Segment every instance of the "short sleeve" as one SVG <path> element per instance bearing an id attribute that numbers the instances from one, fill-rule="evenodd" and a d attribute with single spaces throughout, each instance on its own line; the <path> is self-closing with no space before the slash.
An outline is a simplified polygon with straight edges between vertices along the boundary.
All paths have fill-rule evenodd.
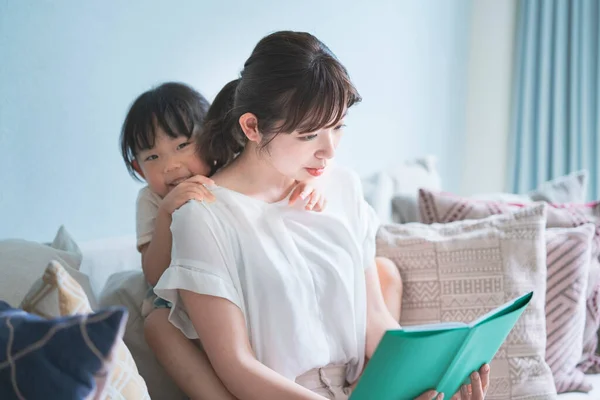
<path id="1" fill-rule="evenodd" d="M 137 245 L 138 251 L 143 246 L 151 241 L 154 233 L 156 217 L 157 217 L 161 199 L 159 196 L 154 193 L 146 186 L 139 191 L 136 203 L 136 227 Z"/>
<path id="2" fill-rule="evenodd" d="M 173 213 L 171 228 L 172 234 L 172 258 L 170 266 L 162 275 L 154 290 L 158 296 L 174 304 L 169 318 L 173 324 L 179 328 L 190 338 L 197 338 L 197 334 L 186 312 L 179 296 L 178 290 L 186 290 L 200 294 L 224 298 L 236 305 L 243 310 L 238 276 L 231 245 L 233 239 L 222 226 L 207 204 L 195 201 L 190 201 Z"/>
<path id="3" fill-rule="evenodd" d="M 362 243 L 363 255 L 363 264 L 365 269 L 375 265 L 376 243 L 376 235 L 380 225 L 380 222 L 375 211 L 368 203 L 365 199 L 360 179 L 357 174 L 353 174 L 353 183 L 355 196 L 355 200 L 358 205 L 358 232 L 360 233 L 359 242 Z"/>

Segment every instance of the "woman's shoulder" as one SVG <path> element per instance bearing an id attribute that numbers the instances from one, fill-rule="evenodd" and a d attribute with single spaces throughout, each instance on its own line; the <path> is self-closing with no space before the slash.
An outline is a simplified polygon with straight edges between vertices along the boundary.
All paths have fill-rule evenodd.
<path id="1" fill-rule="evenodd" d="M 349 196 L 358 197 L 362 196 L 362 189 L 360 177 L 353 169 L 344 166 L 336 165 L 332 165 L 327 173 L 323 177 L 323 186 L 328 189 L 327 191 L 333 194 L 337 193 L 341 193 L 345 196 Z"/>
<path id="2" fill-rule="evenodd" d="M 223 226 L 219 201 L 209 203 L 205 201 L 189 200 L 172 214 L 172 227 L 189 227 L 197 231 L 201 230 L 209 232 L 213 232 L 216 230 L 223 230 Z"/>

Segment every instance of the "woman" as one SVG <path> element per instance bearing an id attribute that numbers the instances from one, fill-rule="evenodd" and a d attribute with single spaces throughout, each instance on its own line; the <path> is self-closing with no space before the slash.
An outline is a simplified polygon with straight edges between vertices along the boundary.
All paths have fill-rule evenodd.
<path id="1" fill-rule="evenodd" d="M 309 33 L 277 32 L 262 39 L 246 62 L 240 78 L 226 85 L 211 106 L 200 146 L 202 156 L 213 157 L 214 168 L 226 164 L 212 177 L 216 185 L 210 188 L 218 201 L 211 203 L 189 202 L 173 214 L 172 232 L 173 238 L 172 262 L 154 290 L 158 295 L 174 303 L 169 320 L 191 338 L 199 337 L 217 374 L 229 391 L 239 399 L 344 399 L 360 375 L 366 359 L 370 358 L 386 330 L 400 328 L 383 302 L 375 262 L 375 234 L 379 223 L 364 199 L 357 175 L 331 164 L 342 135 L 346 113 L 360 98 L 343 66 L 326 46 Z M 289 208 L 286 200 L 296 181 L 304 181 L 319 176 L 318 184 L 329 203 L 323 213 L 306 213 L 301 206 Z M 489 368 L 484 366 L 469 395 L 465 389 L 464 398 L 483 399 Z M 431 399 L 436 395 L 429 391 L 420 398 Z"/>

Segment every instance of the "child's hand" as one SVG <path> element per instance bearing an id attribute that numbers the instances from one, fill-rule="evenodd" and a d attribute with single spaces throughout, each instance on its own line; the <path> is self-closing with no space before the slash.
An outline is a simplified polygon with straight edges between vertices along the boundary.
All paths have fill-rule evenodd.
<path id="1" fill-rule="evenodd" d="M 190 200 L 193 199 L 201 201 L 214 202 L 216 197 L 203 185 L 205 184 L 214 184 L 213 180 L 204 176 L 195 175 L 180 183 L 167 194 L 163 199 L 160 205 L 160 210 L 170 215 L 184 204 Z"/>
<path id="2" fill-rule="evenodd" d="M 290 196 L 289 205 L 293 205 L 299 197 L 302 201 L 303 200 L 309 199 L 305 207 L 306 210 L 319 212 L 323 211 L 326 205 L 326 200 L 324 196 L 317 190 L 313 187 L 301 181 L 294 190 Z"/>

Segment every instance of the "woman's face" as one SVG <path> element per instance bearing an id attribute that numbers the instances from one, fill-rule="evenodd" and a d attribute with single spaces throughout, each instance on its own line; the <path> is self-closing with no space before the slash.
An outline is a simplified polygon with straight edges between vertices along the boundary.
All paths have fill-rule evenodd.
<path id="1" fill-rule="evenodd" d="M 280 174 L 298 181 L 305 181 L 321 176 L 335 155 L 336 149 L 343 133 L 344 120 L 338 122 L 335 126 L 308 133 L 301 133 L 293 132 L 289 134 L 283 133 L 274 137 L 262 152 L 265 158 Z"/>

